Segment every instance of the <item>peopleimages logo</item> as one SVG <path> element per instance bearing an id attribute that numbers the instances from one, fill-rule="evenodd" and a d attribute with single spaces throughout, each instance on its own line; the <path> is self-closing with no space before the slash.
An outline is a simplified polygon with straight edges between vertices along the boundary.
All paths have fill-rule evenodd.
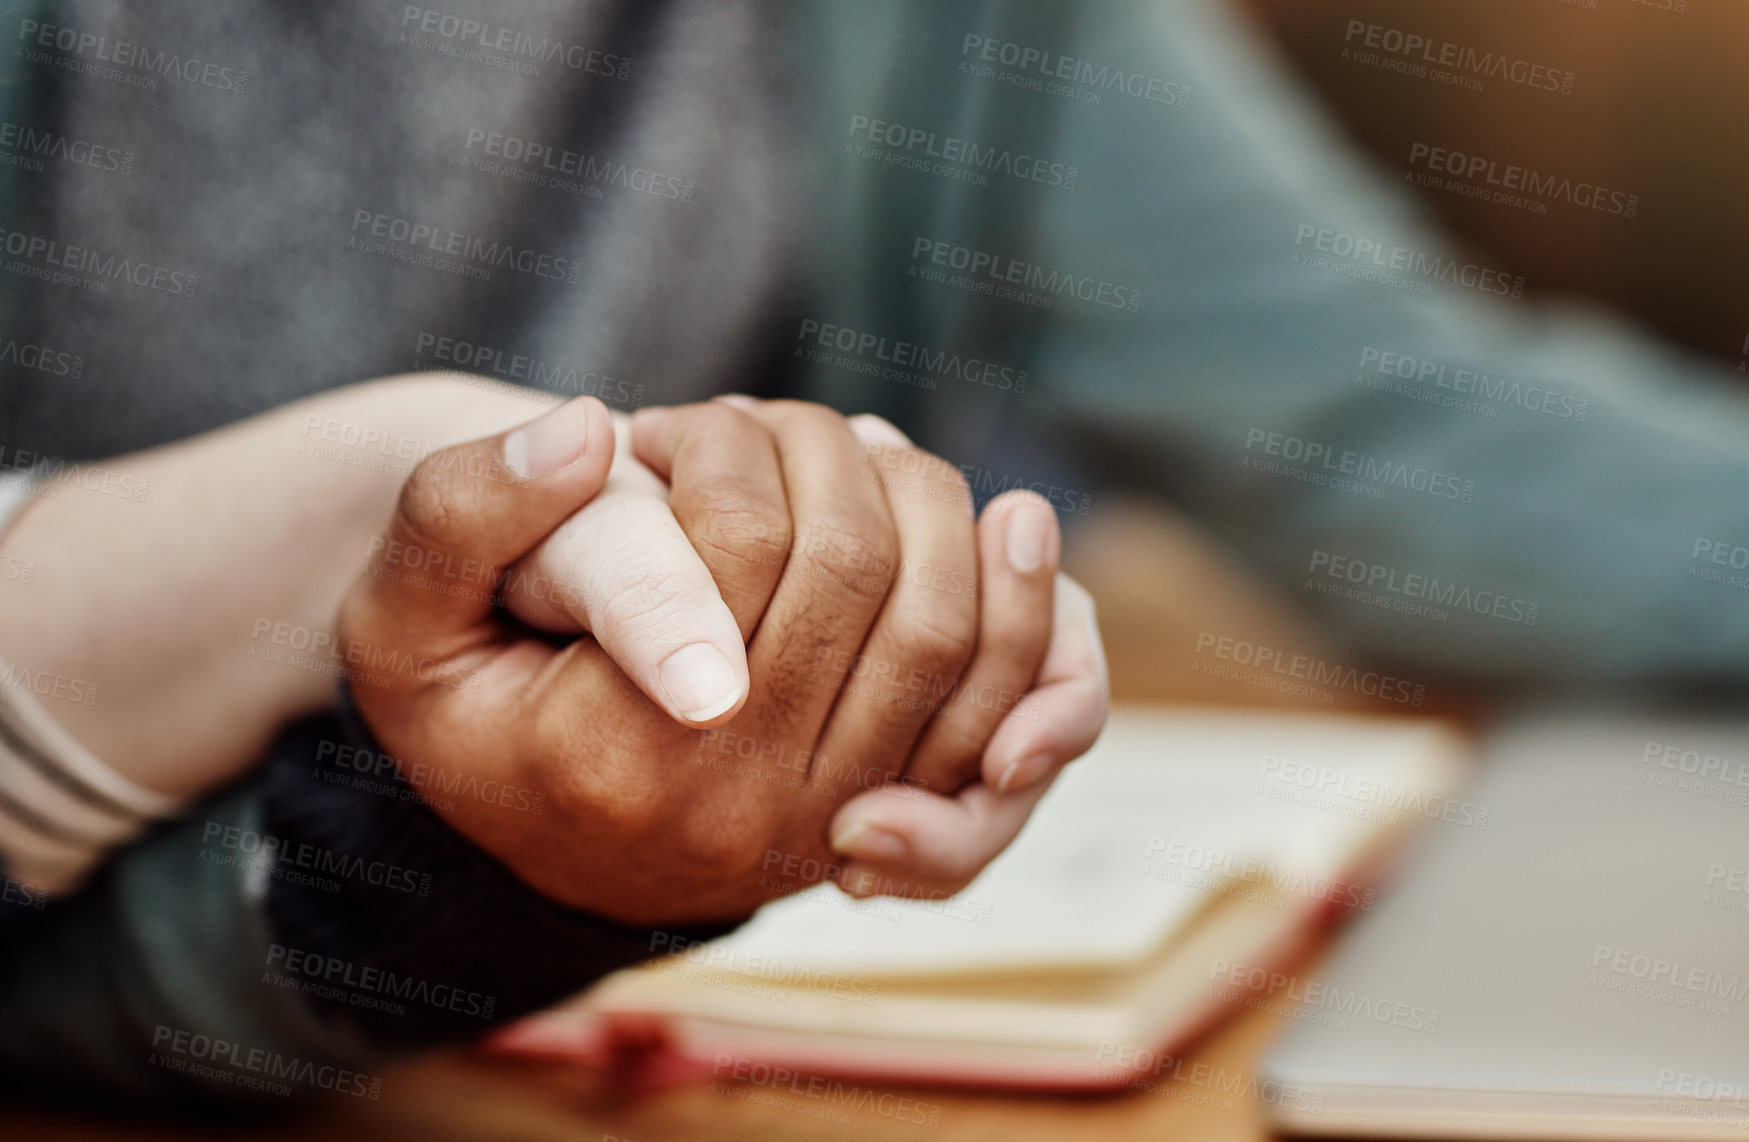
<path id="1" fill-rule="evenodd" d="M 1295 1005 L 1324 1010 L 1341 1017 L 1350 1018 L 1431 1034 L 1437 1032 L 1440 1015 L 1438 1010 L 1381 998 L 1362 991 L 1346 990 L 1333 983 L 1302 980 L 1278 971 L 1217 958 L 1211 962 L 1209 980 L 1218 980 L 1230 989 L 1260 993 L 1271 998 L 1281 997 Z"/>
<path id="2" fill-rule="evenodd" d="M 444 44 L 451 49 L 442 53 L 465 59 L 474 59 L 484 52 L 493 52 L 524 67 L 513 69 L 529 75 L 528 65 L 556 62 L 571 70 L 618 79 L 628 78 L 631 64 L 628 58 L 573 43 L 548 35 L 537 35 L 438 10 L 408 4 L 404 9 L 401 22 L 404 35 L 423 36 Z"/>
<path id="3" fill-rule="evenodd" d="M 186 298 L 194 297 L 198 284 L 198 276 L 171 267 L 21 231 L 0 230 L 0 250 L 11 259 L 4 268 L 8 271 L 58 284 L 76 285 L 95 293 L 108 293 L 110 283 L 118 281 L 138 287 Z"/>
<path id="4" fill-rule="evenodd" d="M 8 364 L 57 376 L 63 376 L 77 379 L 82 376 L 84 360 L 81 356 L 35 344 L 11 339 L 0 340 L 0 364 Z"/>
<path id="5" fill-rule="evenodd" d="M 1419 572 L 1401 572 L 1397 569 L 1321 550 L 1311 552 L 1309 572 L 1357 586 L 1363 594 L 1381 593 L 1403 599 L 1420 601 L 1531 626 L 1537 625 L 1539 603 L 1440 579 Z"/>
<path id="6" fill-rule="evenodd" d="M 1185 85 L 1136 72 L 1131 72 L 1023 44 L 968 32 L 962 40 L 960 71 L 983 78 L 994 78 L 1012 85 L 1088 103 L 1099 103 L 1103 93 L 1117 92 L 1135 99 L 1183 108 L 1190 103 L 1190 89 Z M 997 71 L 995 64 L 1010 70 Z"/>
<path id="7" fill-rule="evenodd" d="M 1021 152 L 856 113 L 851 117 L 848 135 L 855 141 L 846 144 L 845 153 L 986 186 L 990 173 L 1064 189 L 1075 187 L 1080 168 Z"/>
<path id="8" fill-rule="evenodd" d="M 944 1107 L 939 1104 L 919 1101 L 910 1097 L 845 1083 L 822 1076 L 793 1071 L 780 1065 L 719 1053 L 714 1057 L 712 1091 L 728 1097 L 750 1101 L 840 1125 L 848 1125 L 852 1120 L 844 1109 L 868 1111 L 887 1119 L 918 1126 L 939 1127 Z"/>
<path id="9" fill-rule="evenodd" d="M 986 359 L 808 318 L 801 320 L 797 336 L 798 345 L 792 355 L 818 363 L 846 368 L 933 390 L 940 379 L 960 380 L 975 385 L 1018 393 L 1025 392 L 1029 371 Z"/>
<path id="10" fill-rule="evenodd" d="M 1327 227 L 1299 224 L 1296 231 L 1294 260 L 1300 260 L 1300 251 L 1309 244 L 1313 251 L 1342 259 L 1342 264 L 1363 264 L 1372 269 L 1412 274 L 1420 277 L 1515 299 L 1523 297 L 1526 279 L 1474 263 L 1461 263 L 1444 255 L 1393 244 L 1387 245 L 1376 240 Z"/>
<path id="11" fill-rule="evenodd" d="M 1304 868 L 1283 868 L 1268 860 L 1226 852 L 1193 843 L 1156 836 L 1150 839 L 1145 856 L 1150 863 L 1158 858 L 1161 864 L 1209 875 L 1213 883 L 1241 882 L 1342 906 L 1366 910 L 1371 908 L 1376 896 L 1376 888 L 1327 875 L 1309 873 Z M 1161 868 L 1152 865 L 1144 874 L 1158 880 L 1175 881 L 1174 877 L 1161 874 Z"/>
<path id="12" fill-rule="evenodd" d="M 1436 497 L 1470 503 L 1476 488 L 1473 481 L 1455 476 L 1380 458 L 1315 441 L 1252 427 L 1247 434 L 1246 451 L 1279 458 L 1306 468 L 1352 477 L 1365 483 L 1427 493 Z M 1248 456 L 1247 466 L 1257 467 Z"/>
<path id="13" fill-rule="evenodd" d="M 1590 966 L 1609 974 L 1659 987 L 1674 989 L 1710 1000 L 1740 1002 L 1749 997 L 1749 980 L 1733 975 L 1728 976 L 1716 970 L 1688 965 L 1661 957 L 1598 943 L 1594 949 Z M 1680 1006 L 1697 1006 L 1685 997 L 1634 991 L 1634 993 Z M 1700 1004 L 1712 1014 L 1727 1014 L 1728 1010 L 1717 1010 L 1721 1004 Z M 1632 990 L 1613 986 L 1610 990 Z"/>
<path id="14" fill-rule="evenodd" d="M 1462 397 L 1472 397 L 1488 403 L 1490 412 L 1497 411 L 1497 406 L 1508 406 L 1574 421 L 1586 420 L 1589 409 L 1589 399 L 1554 391 L 1538 385 L 1524 385 L 1515 380 L 1495 379 L 1488 374 L 1373 346 L 1364 346 L 1358 360 L 1364 383 L 1373 388 L 1386 387 L 1366 379 L 1370 374 L 1382 378 L 1395 377 L 1425 388 L 1445 390 Z"/>
<path id="15" fill-rule="evenodd" d="M 1393 824 L 1398 812 L 1481 830 L 1487 829 L 1492 811 L 1488 807 L 1407 785 L 1398 786 L 1375 776 L 1363 776 L 1295 759 L 1267 755 L 1261 760 L 1255 792 L 1278 799 L 1326 807 L 1335 803 L 1328 798 L 1386 809 Z"/>
<path id="16" fill-rule="evenodd" d="M 1098 1045 L 1096 1079 L 1127 1079 L 1144 1091 L 1168 1093 L 1193 1088 L 1218 1096 L 1228 1096 L 1211 1105 L 1224 1110 L 1237 1109 L 1240 1100 L 1320 1115 L 1325 1107 L 1325 1095 L 1290 1082 L 1261 1079 L 1245 1070 L 1231 1071 L 1217 1064 L 1191 1061 L 1183 1057 L 1105 1040 Z"/>
<path id="17" fill-rule="evenodd" d="M 6 159 L 17 156 L 10 164 L 40 171 L 44 169 L 43 159 L 53 159 L 102 171 L 131 175 L 135 158 L 134 152 L 97 144 L 6 120 L 0 123 L 0 151 L 10 152 Z"/>
<path id="18" fill-rule="evenodd" d="M 29 493 L 35 498 L 56 499 L 62 491 L 76 488 L 138 503 L 147 502 L 150 482 L 135 475 L 47 456 L 28 450 L 0 444 L 0 474 L 11 472 L 27 472 L 35 482 Z"/>
<path id="19" fill-rule="evenodd" d="M 298 988 L 308 994 L 337 999 L 361 1007 L 405 1014 L 401 1004 L 374 1002 L 384 997 L 484 1019 L 492 1018 L 497 1001 L 494 996 L 400 974 L 381 967 L 353 963 L 340 958 L 271 943 L 265 963 L 271 981 L 280 986 L 305 985 Z"/>
<path id="20" fill-rule="evenodd" d="M 236 1085 L 288 1096 L 293 1082 L 329 1092 L 378 1099 L 382 1079 L 333 1065 L 321 1065 L 272 1050 L 159 1024 L 154 1027 L 150 1064 Z"/>
<path id="21" fill-rule="evenodd" d="M 473 165 L 480 165 L 480 160 L 471 153 L 477 150 L 489 159 L 496 159 L 540 175 L 533 180 L 539 185 L 553 185 L 559 189 L 571 189 L 565 178 L 582 180 L 592 184 L 610 185 L 664 199 L 691 202 L 696 184 L 692 180 L 642 167 L 504 133 L 470 127 L 465 138 L 465 148 Z M 490 173 L 498 173 L 495 169 L 482 165 Z M 566 176 L 553 181 L 547 176 Z"/>
<path id="22" fill-rule="evenodd" d="M 97 683 L 70 677 L 43 669 L 34 669 L 14 661 L 0 671 L 0 687 L 29 692 L 39 697 L 50 698 L 87 706 L 96 705 L 99 687 Z"/>
<path id="23" fill-rule="evenodd" d="M 141 44 L 131 43 L 71 27 L 26 19 L 19 21 L 18 53 L 34 62 L 49 63 L 74 71 L 153 90 L 159 77 L 181 80 L 190 84 L 239 95 L 245 92 L 249 77 L 248 71 Z M 61 53 L 61 60 L 49 53 Z"/>
<path id="24" fill-rule="evenodd" d="M 574 260 L 421 222 L 360 208 L 354 211 L 347 247 L 420 265 L 489 280 L 491 267 L 500 267 L 575 287 L 580 282 L 581 262 Z"/>
<path id="25" fill-rule="evenodd" d="M 199 859 L 209 863 L 260 871 L 275 875 L 282 871 L 301 870 L 315 876 L 346 878 L 371 886 L 418 896 L 429 896 L 432 883 L 431 875 L 381 861 L 366 861 L 360 857 L 335 851 L 313 843 L 290 841 L 265 833 L 209 819 L 203 827 Z M 238 855 L 227 858 L 219 849 Z"/>
<path id="26" fill-rule="evenodd" d="M 416 336 L 414 368 L 425 370 L 447 367 L 466 371 L 470 374 L 502 378 L 552 392 L 595 396 L 610 404 L 632 407 L 640 406 L 646 393 L 642 384 L 615 377 L 571 362 L 553 362 L 542 357 L 482 343 L 422 331 Z"/>
<path id="27" fill-rule="evenodd" d="M 1411 167 L 1421 166 L 1432 172 L 1470 181 L 1480 180 L 1491 186 L 1549 201 L 1557 201 L 1629 218 L 1636 217 L 1640 196 L 1598 186 L 1590 182 L 1543 174 L 1536 170 L 1417 141 L 1410 147 L 1409 162 Z"/>
<path id="28" fill-rule="evenodd" d="M 1142 293 L 1133 287 L 1116 284 L 1103 279 L 1012 258 L 1004 255 L 921 236 L 913 239 L 910 275 L 919 274 L 918 264 L 963 272 L 983 292 L 1002 296 L 1001 287 L 1016 287 L 1008 292 L 1014 299 L 1049 308 L 1053 299 L 1066 297 L 1132 313 L 1138 311 Z M 936 280 L 947 280 L 944 273 Z"/>
<path id="29" fill-rule="evenodd" d="M 1687 775 L 1712 778 L 1720 782 L 1749 787 L 1749 760 L 1741 758 L 1726 758 L 1673 744 L 1648 741 L 1645 746 L 1642 762 L 1649 765 L 1655 763 L 1662 768 L 1676 770 Z"/>
<path id="30" fill-rule="evenodd" d="M 1423 705 L 1427 685 L 1399 679 L 1393 676 L 1241 639 L 1205 631 L 1198 634 L 1195 652 L 1200 656 L 1210 654 L 1221 663 L 1231 663 L 1237 670 L 1215 670 L 1193 664 L 1193 669 L 1223 677 L 1231 676 L 1245 682 L 1249 675 L 1266 682 L 1270 675 L 1281 675 L 1293 680 L 1345 689 L 1367 696 L 1417 707 Z"/>
<path id="31" fill-rule="evenodd" d="M 880 984 L 822 969 L 805 967 L 756 953 L 750 954 L 716 943 L 658 930 L 652 931 L 649 952 L 671 957 L 651 966 L 656 970 L 675 971 L 683 964 L 741 975 L 783 988 L 794 988 L 863 1006 L 874 1006 L 879 1000 Z"/>
<path id="32" fill-rule="evenodd" d="M 1572 95 L 1576 77 L 1575 73 L 1471 47 L 1353 18 L 1346 24 L 1344 58 L 1473 90 L 1483 90 L 1485 78 L 1498 78 L 1520 86 Z M 1372 49 L 1370 56 L 1361 49 Z"/>

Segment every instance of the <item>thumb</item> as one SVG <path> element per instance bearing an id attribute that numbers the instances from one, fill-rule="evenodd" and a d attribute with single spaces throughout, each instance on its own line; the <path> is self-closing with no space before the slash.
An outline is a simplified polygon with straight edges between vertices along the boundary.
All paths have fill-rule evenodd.
<path id="1" fill-rule="evenodd" d="M 558 405 L 516 430 L 434 452 L 416 467 L 404 485 L 388 536 L 374 540 L 361 606 L 364 636 L 436 659 L 445 659 L 479 641 L 492 612 L 501 573 L 595 496 L 605 482 L 614 451 L 613 428 L 605 405 L 589 396 Z"/>

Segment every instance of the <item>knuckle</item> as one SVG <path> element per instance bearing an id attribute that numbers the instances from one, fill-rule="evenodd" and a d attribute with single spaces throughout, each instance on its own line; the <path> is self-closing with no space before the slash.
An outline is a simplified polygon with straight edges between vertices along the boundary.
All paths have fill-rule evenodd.
<path id="1" fill-rule="evenodd" d="M 740 435 L 752 427 L 757 427 L 751 417 L 737 409 L 717 401 L 705 401 L 685 407 L 689 418 L 686 431 L 688 435 L 696 434 L 714 436 Z"/>
<path id="2" fill-rule="evenodd" d="M 935 455 L 918 448 L 877 445 L 869 449 L 870 462 L 889 496 L 906 495 L 936 504 L 950 505 L 969 510 L 973 502 L 970 483 L 958 467 Z"/>
<path id="3" fill-rule="evenodd" d="M 912 449 L 919 454 L 919 465 L 921 472 L 944 487 L 949 494 L 942 497 L 971 502 L 971 485 L 962 471 L 954 464 L 921 449 Z"/>
<path id="4" fill-rule="evenodd" d="M 765 833 L 739 814 L 717 812 L 692 814 L 673 834 L 674 856 L 683 866 L 727 879 L 743 876 L 759 866 L 766 850 Z"/>
<path id="5" fill-rule="evenodd" d="M 663 831 L 664 806 L 661 791 L 652 784 L 636 780 L 616 781 L 610 787 L 600 788 L 593 783 L 573 787 L 564 807 L 571 810 L 571 820 L 588 822 L 593 829 L 605 826 L 607 834 L 625 837 L 646 837 L 658 835 Z"/>
<path id="6" fill-rule="evenodd" d="M 527 727 L 527 744 L 513 766 L 517 782 L 545 792 L 550 820 L 610 838 L 638 838 L 660 833 L 670 792 L 662 782 L 652 779 L 647 750 L 629 750 L 624 745 L 644 739 L 637 726 L 619 727 L 616 734 L 602 738 L 579 730 L 578 712 L 567 703 L 526 700 L 513 711 L 512 720 Z M 446 731 L 452 741 L 470 740 L 470 728 L 464 720 Z M 630 682 L 621 681 L 616 698 L 627 699 L 633 691 Z M 473 715 L 457 710 L 457 718 L 467 719 Z M 578 764 L 579 756 L 588 757 L 588 764 Z"/>
<path id="7" fill-rule="evenodd" d="M 399 529 L 409 542 L 425 548 L 448 551 L 464 546 L 469 536 L 472 513 L 471 494 L 462 484 L 448 478 L 441 468 L 432 465 L 435 454 L 417 467 L 402 488 L 397 502 L 396 521 Z"/>
<path id="8" fill-rule="evenodd" d="M 978 633 L 975 615 L 968 608 L 935 605 L 910 607 L 893 617 L 890 635 L 897 657 L 907 666 L 939 675 L 957 677 L 970 660 L 977 646 Z"/>
<path id="9" fill-rule="evenodd" d="M 846 418 L 829 407 L 808 401 L 790 400 L 776 400 L 767 402 L 766 409 L 781 423 L 804 431 L 837 430 L 849 433 Z"/>
<path id="10" fill-rule="evenodd" d="M 706 523 L 695 539 L 732 561 L 757 566 L 783 566 L 794 538 L 787 511 L 764 495 L 737 481 L 725 481 L 723 485 L 700 494 L 695 507 Z"/>
<path id="11" fill-rule="evenodd" d="M 823 526 L 813 530 L 796 543 L 814 571 L 858 598 L 877 601 L 886 597 L 897 575 L 897 543 L 889 525 L 865 521 Z"/>
<path id="12" fill-rule="evenodd" d="M 678 621 L 691 612 L 691 604 L 704 605 L 709 601 L 706 588 L 686 572 L 650 563 L 636 568 L 607 592 L 601 603 L 599 621 L 604 627 L 648 632 L 655 621 L 666 618 Z"/>
<path id="13" fill-rule="evenodd" d="M 1035 667 L 1049 649 L 1061 612 L 1042 604 L 1029 606 L 986 607 L 979 635 L 979 656 L 1017 670 L 1029 665 Z"/>
<path id="14" fill-rule="evenodd" d="M 1009 665 L 1017 672 L 1027 665 L 1034 665 L 1047 651 L 1050 634 L 1049 616 L 1005 616 L 997 615 L 978 634 L 978 652 L 993 662 Z"/>

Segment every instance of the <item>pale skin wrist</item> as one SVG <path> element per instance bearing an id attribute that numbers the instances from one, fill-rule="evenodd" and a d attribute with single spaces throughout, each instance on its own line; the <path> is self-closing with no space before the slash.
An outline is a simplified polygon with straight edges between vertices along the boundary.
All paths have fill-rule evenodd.
<path id="1" fill-rule="evenodd" d="M 169 446 L 65 470 L 47 480 L 0 544 L 0 553 L 33 569 L 29 581 L 0 583 L 0 653 L 19 678 L 29 676 L 44 708 L 83 744 L 125 776 L 160 792 L 189 795 L 217 785 L 253 763 L 283 723 L 333 703 L 333 631 L 339 602 L 366 562 L 410 468 L 428 452 L 527 420 L 555 399 L 443 375 L 415 375 L 350 385 Z"/>

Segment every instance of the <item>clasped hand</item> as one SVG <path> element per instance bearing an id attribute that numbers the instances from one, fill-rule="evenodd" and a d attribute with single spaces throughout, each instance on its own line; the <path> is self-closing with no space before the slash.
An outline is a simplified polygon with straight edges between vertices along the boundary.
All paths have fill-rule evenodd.
<path id="1" fill-rule="evenodd" d="M 544 792 L 546 811 L 538 817 L 464 799 L 436 811 L 549 898 L 626 923 L 652 925 L 736 919 L 798 886 L 794 869 L 816 870 L 852 893 L 931 897 L 958 891 L 1014 837 L 1059 768 L 1089 748 L 1105 718 L 1108 688 L 1090 598 L 1059 572 L 1056 516 L 1036 494 L 1005 493 L 974 520 L 964 477 L 875 417 L 846 418 L 814 405 L 733 398 L 615 418 L 594 398 L 571 400 L 516 430 L 434 453 L 407 480 L 392 524 L 341 611 L 339 637 L 384 652 L 372 661 L 435 663 L 435 668 L 374 672 L 353 681 L 358 708 L 385 748 L 400 757 Z"/>

